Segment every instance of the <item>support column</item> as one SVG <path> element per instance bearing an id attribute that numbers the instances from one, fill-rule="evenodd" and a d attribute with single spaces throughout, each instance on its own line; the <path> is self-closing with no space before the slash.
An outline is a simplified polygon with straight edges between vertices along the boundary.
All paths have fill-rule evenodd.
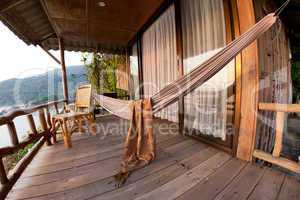
<path id="1" fill-rule="evenodd" d="M 241 64 L 242 64 L 241 85 L 241 113 L 239 134 L 237 152 L 237 157 L 243 160 L 251 161 L 255 142 L 256 131 L 258 104 L 258 88 L 259 84 L 258 69 L 258 55 L 257 42 L 255 42 L 244 50 L 241 54 L 242 59 Z M 245 32 L 250 28 L 256 23 L 253 4 L 252 0 L 236 0 L 239 20 L 239 26 L 241 34 Z"/>
<path id="2" fill-rule="evenodd" d="M 137 41 L 138 60 L 138 67 L 139 83 L 139 88 L 140 98 L 141 100 L 144 96 L 144 88 L 143 71 L 142 54 L 142 38 L 139 33 L 137 39 Z"/>
<path id="3" fill-rule="evenodd" d="M 67 104 L 69 103 L 68 89 L 67 80 L 67 76 L 65 63 L 64 46 L 64 42 L 62 38 L 60 38 L 58 39 L 60 52 L 61 59 L 62 75 L 62 79 L 63 87 L 64 97 Z"/>
<path id="4" fill-rule="evenodd" d="M 184 76 L 183 59 L 183 49 L 182 30 L 181 13 L 180 4 L 180 0 L 176 0 L 175 3 L 175 9 L 176 29 L 176 39 L 177 65 L 178 77 L 180 77 Z M 178 113 L 179 129 L 179 133 L 183 135 L 184 133 L 184 96 L 180 96 L 179 98 L 178 105 Z"/>

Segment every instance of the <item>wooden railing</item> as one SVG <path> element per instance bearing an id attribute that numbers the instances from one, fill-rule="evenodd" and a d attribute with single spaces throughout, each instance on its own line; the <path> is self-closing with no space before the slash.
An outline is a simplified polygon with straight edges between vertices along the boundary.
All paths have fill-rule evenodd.
<path id="1" fill-rule="evenodd" d="M 267 153 L 263 151 L 255 149 L 253 153 L 254 157 L 268 162 L 273 164 L 287 169 L 300 174 L 300 164 L 291 160 L 281 157 L 281 154 L 283 142 L 283 133 L 285 117 L 285 113 L 289 113 L 300 112 L 300 105 L 296 104 L 282 104 L 264 103 L 260 103 L 259 106 L 259 110 L 276 112 L 276 131 L 274 148 L 272 154 Z"/>
<path id="2" fill-rule="evenodd" d="M 20 176 L 23 171 L 33 158 L 41 146 L 46 142 L 47 145 L 51 145 L 51 138 L 53 135 L 53 142 L 56 143 L 56 138 L 54 133 L 51 133 L 51 117 L 50 108 L 54 108 L 55 113 L 59 113 L 58 105 L 66 102 L 63 100 L 51 102 L 41 105 L 26 109 L 16 110 L 0 118 L 0 126 L 6 125 L 8 127 L 9 137 L 10 135 L 11 146 L 0 148 L 0 199 L 4 199 L 7 194 Z M 25 148 L 27 145 L 36 143 L 30 150 L 19 162 L 9 174 L 6 171 L 4 166 L 3 159 L 7 156 L 16 153 L 20 150 Z M 15 124 L 13 120 L 17 117 L 21 116 L 26 116 L 30 129 L 28 135 L 25 139 L 21 141 L 19 140 Z M 32 114 L 38 111 L 38 116 L 40 123 L 42 131 L 38 131 Z"/>

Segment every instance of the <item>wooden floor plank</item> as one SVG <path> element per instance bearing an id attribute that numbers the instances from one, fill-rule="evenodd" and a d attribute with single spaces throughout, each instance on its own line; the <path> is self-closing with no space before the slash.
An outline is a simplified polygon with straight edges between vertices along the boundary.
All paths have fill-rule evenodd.
<path id="1" fill-rule="evenodd" d="M 10 193 L 8 199 L 56 200 L 109 199 L 164 199 L 190 200 L 195 199 L 225 199 L 274 200 L 299 199 L 300 185 L 299 181 L 280 172 L 255 166 L 238 160 L 214 148 L 189 138 L 179 135 L 177 130 L 174 134 L 169 134 L 168 129 L 163 132 L 159 131 L 158 126 L 161 121 L 156 120 L 154 130 L 157 134 L 157 157 L 151 164 L 132 173 L 123 187 L 117 188 L 114 176 L 119 170 L 122 156 L 124 136 L 115 130 L 109 128 L 110 124 L 120 123 L 126 134 L 128 122 L 120 120 L 114 116 L 97 121 L 111 134 L 101 141 L 101 133 L 95 136 L 89 135 L 74 135 L 72 139 L 74 145 L 72 149 L 66 150 L 62 141 L 57 144 L 48 147 L 44 146 L 26 170 Z"/>
<path id="2" fill-rule="evenodd" d="M 144 177 L 150 176 L 153 174 L 159 173 L 157 172 L 162 169 L 167 168 L 178 163 L 182 159 L 184 159 L 189 156 L 194 152 L 194 153 L 198 152 L 202 149 L 208 146 L 194 143 L 195 141 L 190 142 L 191 140 L 188 142 L 177 143 L 179 144 L 167 148 L 161 153 L 159 153 L 158 158 L 154 160 L 154 162 L 147 166 L 141 169 L 134 172 L 129 178 L 128 183 L 136 182 Z M 107 192 L 117 189 L 115 185 L 115 181 L 113 177 L 110 177 L 105 179 L 88 184 L 58 193 L 51 195 L 40 197 L 37 199 L 65 199 L 65 195 L 71 198 L 72 199 L 84 199 Z M 217 152 L 214 148 L 212 151 Z M 163 162 L 168 161 L 170 162 Z"/>
<path id="3" fill-rule="evenodd" d="M 135 199 L 162 199 L 167 200 L 174 199 L 178 197 L 190 189 L 198 183 L 214 172 L 226 162 L 231 158 L 228 154 L 221 152 L 219 153 L 218 153 L 214 156 L 210 158 L 196 167 L 186 172 L 182 175 L 169 182 L 166 184 L 162 185 L 156 189 L 141 196 Z"/>
<path id="4" fill-rule="evenodd" d="M 56 162 L 52 163 L 50 162 L 46 165 L 39 166 L 33 167 L 29 167 L 24 174 L 22 178 L 40 175 L 56 172 L 61 170 L 65 170 L 70 169 L 76 167 L 78 167 L 103 160 L 116 156 L 121 155 L 123 148 L 123 144 L 121 141 L 120 143 L 116 145 L 112 145 L 106 148 L 102 147 L 101 149 L 102 149 L 99 153 L 95 152 L 97 154 L 91 154 L 93 155 L 83 157 L 79 157 L 73 155 L 71 161 L 70 159 L 66 159 L 62 162 Z M 172 136 L 174 137 L 165 138 L 161 138 L 158 142 L 158 148 L 166 146 L 171 146 L 176 143 L 180 141 L 186 140 L 186 138 L 178 136 Z M 56 161 L 61 160 L 60 158 L 56 158 Z M 61 157 L 58 154 L 57 157 Z"/>
<path id="5" fill-rule="evenodd" d="M 90 164 L 87 164 L 69 169 L 67 170 L 63 170 L 52 173 L 46 174 L 39 176 L 21 178 L 13 189 L 14 191 L 18 190 L 22 190 L 24 188 L 31 187 L 31 194 L 41 195 L 42 192 L 47 192 L 48 188 L 53 188 L 49 191 L 58 192 L 54 188 L 58 185 L 63 185 L 64 182 L 68 182 L 69 179 L 71 179 L 75 182 L 76 179 L 81 179 L 85 177 L 84 181 L 90 181 L 90 179 L 94 180 L 95 176 L 93 171 L 99 171 L 103 170 L 103 167 L 107 165 L 110 166 L 118 166 L 114 168 L 118 169 L 121 162 L 121 156 L 122 150 L 120 150 L 118 155 L 109 159 L 102 160 L 98 162 L 94 162 Z M 181 143 L 194 143 L 194 141 L 186 141 L 186 139 L 182 137 L 175 137 L 168 140 L 163 140 L 158 142 L 158 148 L 162 148 L 170 146 L 174 144 Z M 107 177 L 111 175 L 111 173 L 107 173 Z M 69 189 L 66 185 L 63 189 Z M 115 173 L 115 170 L 112 170 L 112 173 Z M 100 177 L 103 178 L 103 176 Z"/>
<path id="6" fill-rule="evenodd" d="M 120 149 L 122 149 L 123 145 L 123 140 L 119 140 L 113 141 L 108 140 L 104 142 L 103 144 L 101 140 L 99 143 L 91 144 L 90 143 L 89 148 L 82 148 L 74 146 L 72 149 L 67 149 L 62 153 L 51 153 L 41 155 L 35 157 L 29 168 L 35 167 L 34 168 L 38 167 L 39 168 L 43 166 L 54 165 L 56 165 L 60 163 L 64 163 L 68 161 L 72 161 L 75 159 L 85 158 L 89 156 L 92 156 L 97 154 L 115 150 Z M 172 138 L 176 137 L 180 137 L 182 136 L 174 135 L 159 135 L 158 137 L 158 141 L 163 141 Z"/>
<path id="7" fill-rule="evenodd" d="M 138 197 L 148 192 L 150 192 L 171 181 L 175 179 L 190 170 L 191 170 L 217 153 L 208 148 L 200 152 L 195 153 L 195 152 L 185 159 L 169 167 L 159 171 L 158 172 L 132 183 L 125 186 L 112 192 L 107 193 L 103 195 L 90 198 L 94 200 L 99 199 L 103 200 L 106 199 L 133 199 Z"/>
<path id="8" fill-rule="evenodd" d="M 246 163 L 236 159 L 232 159 L 222 167 L 220 168 L 213 174 L 203 181 L 196 185 L 191 189 L 180 196 L 177 200 L 194 200 L 196 196 L 198 200 L 208 200 L 213 199 L 237 176 L 246 165 Z"/>
<path id="9" fill-rule="evenodd" d="M 262 168 L 255 166 L 251 164 L 248 164 L 236 178 L 218 195 L 217 195 L 215 199 L 218 200 L 237 200 L 246 199 L 251 193 L 256 186 L 259 181 L 262 177 L 264 173 L 264 171 Z"/>
<path id="10" fill-rule="evenodd" d="M 44 181 L 48 184 L 33 186 L 28 188 L 20 189 L 16 189 L 14 188 L 10 194 L 10 197 L 18 198 L 16 196 L 21 193 L 23 198 L 28 197 L 40 196 L 49 194 L 59 192 L 73 188 L 75 188 L 87 184 L 112 176 L 118 172 L 121 161 L 121 156 L 107 160 L 102 161 L 104 162 L 98 163 L 94 163 L 91 165 L 86 165 L 79 168 L 75 168 L 71 170 L 64 171 L 63 173 L 56 173 L 48 175 L 43 175 L 39 181 Z M 176 142 L 181 143 L 194 144 L 196 141 L 188 140 L 183 140 L 181 139 Z M 36 183 L 30 183 L 28 184 L 38 184 Z M 33 180 L 32 178 L 28 180 Z M 49 181 L 49 183 L 46 182 Z"/>
<path id="11" fill-rule="evenodd" d="M 295 179 L 295 178 L 288 176 L 287 175 L 282 186 L 280 193 L 278 197 L 278 200 L 299 200 L 300 198 L 300 181 Z"/>
<path id="12" fill-rule="evenodd" d="M 285 175 L 283 173 L 273 170 L 269 169 L 268 168 L 262 178 L 256 186 L 252 193 L 251 194 L 248 199 L 251 200 L 269 200 L 276 199 L 276 198 L 278 195 L 281 188 L 281 186 L 284 180 Z"/>

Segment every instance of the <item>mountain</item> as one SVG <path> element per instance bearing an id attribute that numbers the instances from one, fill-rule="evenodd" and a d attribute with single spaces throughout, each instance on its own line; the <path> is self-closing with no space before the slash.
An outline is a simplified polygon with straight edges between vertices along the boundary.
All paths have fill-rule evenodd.
<path id="1" fill-rule="evenodd" d="M 62 78 L 60 69 L 56 69 L 46 73 L 20 79 L 11 79 L 0 82 L 0 113 L 9 110 L 13 107 L 35 105 L 50 101 L 63 99 Z M 84 66 L 69 66 L 67 68 L 67 72 L 69 95 L 70 99 L 74 100 L 75 96 L 75 92 L 78 85 L 87 83 L 85 68 Z"/>

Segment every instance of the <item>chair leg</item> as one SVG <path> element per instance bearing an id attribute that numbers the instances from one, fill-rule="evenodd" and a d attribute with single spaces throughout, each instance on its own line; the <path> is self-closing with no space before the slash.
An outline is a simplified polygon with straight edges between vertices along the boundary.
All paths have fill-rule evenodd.
<path id="1" fill-rule="evenodd" d="M 78 130 L 82 135 L 85 131 L 83 127 L 83 120 L 81 116 L 80 118 L 78 118 L 77 122 Z"/>
<path id="2" fill-rule="evenodd" d="M 53 118 L 52 121 L 51 125 L 52 123 L 51 131 L 50 129 L 52 136 L 53 140 L 52 138 L 54 144 L 57 143 L 57 134 L 56 136 L 57 132 L 56 127 L 57 122 L 58 121 Z"/>
<path id="3" fill-rule="evenodd" d="M 64 144 L 66 148 L 72 148 L 71 136 L 69 131 L 68 129 L 67 122 L 65 119 L 62 123 L 63 134 Z"/>
<path id="4" fill-rule="evenodd" d="M 47 136 L 45 136 L 46 138 L 46 144 L 47 146 L 51 146 L 52 145 L 51 140 L 51 134 Z M 48 134 L 50 133 L 50 130 L 47 131 L 49 131 Z"/>
<path id="5" fill-rule="evenodd" d="M 92 113 L 91 113 L 87 116 L 88 120 L 88 124 L 89 130 L 93 135 L 95 135 L 97 134 L 97 130 L 94 117 Z"/>

